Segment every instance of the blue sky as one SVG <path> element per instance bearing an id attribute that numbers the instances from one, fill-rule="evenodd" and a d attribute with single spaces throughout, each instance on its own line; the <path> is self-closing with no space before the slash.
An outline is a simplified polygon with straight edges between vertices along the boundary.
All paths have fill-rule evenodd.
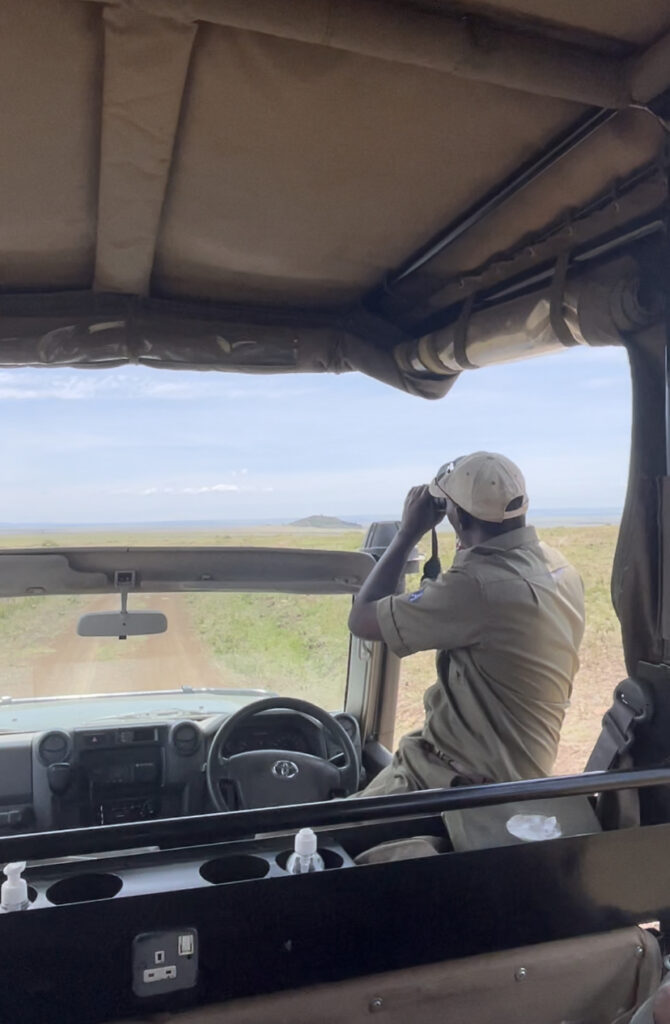
<path id="1" fill-rule="evenodd" d="M 463 374 L 445 400 L 433 403 L 410 397 L 360 375 L 252 376 L 129 368 L 110 371 L 24 370 L 0 371 L 0 429 L 5 440 L 0 475 L 3 497 L 0 522 L 91 522 L 291 518 L 312 514 L 398 514 L 407 488 L 430 478 L 440 464 L 462 453 L 480 448 L 501 451 L 517 461 L 526 475 L 532 508 L 541 509 L 621 507 L 628 464 L 631 388 L 623 349 L 577 350 Z"/>

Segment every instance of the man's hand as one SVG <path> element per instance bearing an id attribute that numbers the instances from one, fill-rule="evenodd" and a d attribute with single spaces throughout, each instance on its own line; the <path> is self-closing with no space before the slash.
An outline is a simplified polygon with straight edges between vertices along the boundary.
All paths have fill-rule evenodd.
<path id="1" fill-rule="evenodd" d="M 406 497 L 402 515 L 401 530 L 414 543 L 420 539 L 423 535 L 437 525 L 444 519 L 446 512 L 439 510 L 436 506 L 435 500 L 429 493 L 428 485 L 423 484 L 412 488 Z"/>

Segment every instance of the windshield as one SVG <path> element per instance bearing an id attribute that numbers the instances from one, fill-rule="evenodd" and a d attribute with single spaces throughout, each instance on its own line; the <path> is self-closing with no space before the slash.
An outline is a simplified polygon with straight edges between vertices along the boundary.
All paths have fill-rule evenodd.
<path id="1" fill-rule="evenodd" d="M 77 623 L 83 614 L 120 610 L 120 596 L 110 595 L 11 598 L 0 601 L 0 649 L 3 665 L 0 711 L 0 731 L 37 730 L 78 725 L 99 720 L 150 717 L 160 719 L 201 717 L 228 712 L 264 692 L 307 699 L 333 712 L 344 708 L 347 674 L 348 634 L 346 622 L 352 599 L 346 595 L 300 595 L 276 593 L 145 593 L 129 596 L 128 609 L 160 611 L 167 617 L 166 633 L 119 638 L 77 636 Z M 66 695 L 79 698 L 96 694 L 96 700 L 49 701 Z M 340 537 L 340 542 L 355 545 L 359 536 Z"/>

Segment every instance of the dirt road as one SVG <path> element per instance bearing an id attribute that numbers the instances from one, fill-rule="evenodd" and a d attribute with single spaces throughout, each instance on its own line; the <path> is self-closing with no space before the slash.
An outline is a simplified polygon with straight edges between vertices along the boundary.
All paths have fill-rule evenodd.
<path id="1" fill-rule="evenodd" d="M 48 651 L 32 662 L 33 696 L 54 696 L 67 694 L 108 693 L 124 691 L 177 689 L 184 685 L 217 687 L 226 686 L 225 673 L 217 667 L 188 622 L 188 611 L 181 595 L 165 594 L 133 598 L 132 606 L 135 610 L 150 609 L 163 612 L 169 621 L 166 633 L 143 637 L 129 637 L 126 641 L 115 638 L 83 638 L 76 634 L 76 621 L 80 612 L 75 615 L 69 628 L 55 637 Z M 106 595 L 92 598 L 81 612 L 113 611 L 119 608 L 119 597 Z"/>

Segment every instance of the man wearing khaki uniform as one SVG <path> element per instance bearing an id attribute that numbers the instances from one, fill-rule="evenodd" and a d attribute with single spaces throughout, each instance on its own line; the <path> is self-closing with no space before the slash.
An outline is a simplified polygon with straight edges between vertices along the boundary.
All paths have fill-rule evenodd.
<path id="1" fill-rule="evenodd" d="M 524 523 L 528 502 L 523 476 L 514 463 L 500 455 L 479 451 L 444 465 L 430 485 L 413 488 L 407 496 L 400 531 L 356 597 L 350 618 L 351 632 L 367 640 L 383 640 L 400 658 L 421 650 L 435 649 L 438 680 L 424 695 L 426 717 L 423 728 L 402 738 L 393 760 L 360 795 L 374 795 L 479 782 L 504 781 L 549 775 L 555 759 L 561 726 L 578 666 L 578 650 L 584 628 L 583 586 L 577 572 L 560 553 L 539 542 L 534 528 Z M 456 533 L 457 551 L 452 567 L 411 595 L 395 593 L 407 558 L 420 537 L 439 523 L 446 514 Z"/>

